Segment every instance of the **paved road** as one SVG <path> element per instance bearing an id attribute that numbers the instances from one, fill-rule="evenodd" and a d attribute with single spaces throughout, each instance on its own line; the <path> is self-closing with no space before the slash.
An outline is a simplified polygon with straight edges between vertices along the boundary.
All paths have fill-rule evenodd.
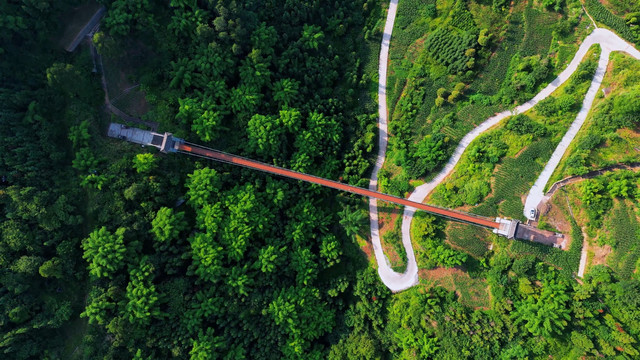
<path id="1" fill-rule="evenodd" d="M 532 209 L 538 209 L 539 204 L 544 200 L 544 190 L 550 178 L 566 152 L 567 148 L 573 140 L 584 123 L 591 108 L 596 95 L 602 82 L 608 63 L 611 51 L 622 51 L 627 53 L 637 59 L 640 59 L 640 52 L 634 48 L 614 33 L 606 29 L 598 28 L 593 31 L 585 40 L 580 47 L 577 56 L 582 53 L 581 58 L 586 53 L 590 46 L 596 44 L 600 44 L 602 50 L 598 65 L 591 84 L 585 97 L 581 108 L 574 121 L 569 128 L 536 181 L 530 190 L 526 199 L 524 209 L 524 216 L 530 218 L 535 218 L 530 215 Z M 575 57 L 574 59 L 563 73 L 567 72 L 569 76 L 575 71 L 579 64 Z"/>
<path id="2" fill-rule="evenodd" d="M 393 292 L 404 290 L 418 283 L 418 269 L 411 243 L 409 238 L 403 238 L 403 243 L 407 256 L 407 267 L 405 273 L 396 273 L 392 268 L 382 249 L 380 237 L 377 204 L 377 199 L 370 197 L 369 204 L 371 235 L 374 252 L 377 262 L 379 275 L 383 283 Z M 379 139 L 378 154 L 369 185 L 369 190 L 377 190 L 377 184 L 378 174 L 384 162 L 386 153 L 388 135 L 387 130 L 387 121 L 388 115 L 386 95 L 386 81 L 390 41 L 396 15 L 398 0 L 391 0 L 389 7 L 381 45 L 379 64 L 379 89 L 378 93 L 379 115 L 378 121 L 379 133 Z"/>
<path id="3" fill-rule="evenodd" d="M 475 138 L 497 124 L 506 117 L 527 111 L 552 93 L 570 77 L 592 44 L 600 43 L 604 52 L 609 52 L 613 49 L 624 51 L 635 56 L 640 54 L 637 50 L 610 31 L 602 29 L 597 29 L 587 37 L 569 65 L 559 76 L 532 99 L 510 111 L 501 112 L 488 119 L 466 135 L 455 149 L 454 153 L 440 173 L 432 180 L 416 188 L 408 200 L 423 202 L 427 195 L 451 173 L 465 150 Z M 402 241 L 407 257 L 407 267 L 404 273 L 394 272 L 382 250 L 379 231 L 377 200 L 371 197 L 369 206 L 370 210 L 371 237 L 378 268 L 378 272 L 383 283 L 394 292 L 404 290 L 418 283 L 418 269 L 410 237 L 411 222 L 416 209 L 411 207 L 405 207 L 402 224 Z M 391 0 L 385 25 L 381 47 L 379 67 L 379 90 L 378 94 L 379 112 L 379 149 L 369 186 L 369 190 L 376 190 L 378 174 L 384 162 L 388 138 L 387 127 L 388 114 L 386 96 L 386 81 L 389 47 L 398 4 L 398 0 Z"/>

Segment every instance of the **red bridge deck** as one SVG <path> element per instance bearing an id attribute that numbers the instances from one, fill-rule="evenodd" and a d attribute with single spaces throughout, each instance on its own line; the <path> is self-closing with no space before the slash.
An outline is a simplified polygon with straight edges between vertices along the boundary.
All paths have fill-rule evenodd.
<path id="1" fill-rule="evenodd" d="M 209 159 L 241 166 L 265 172 L 312 183 L 377 199 L 415 208 L 452 219 L 494 229 L 500 229 L 500 224 L 492 219 L 486 218 L 481 216 L 419 203 L 402 198 L 326 179 L 286 169 L 215 150 L 188 143 L 182 143 L 177 145 L 177 150 L 180 152 Z"/>

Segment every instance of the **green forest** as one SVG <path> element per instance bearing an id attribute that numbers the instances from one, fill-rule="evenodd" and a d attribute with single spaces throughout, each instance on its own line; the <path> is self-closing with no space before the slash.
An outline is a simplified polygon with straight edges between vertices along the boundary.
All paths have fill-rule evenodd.
<path id="1" fill-rule="evenodd" d="M 456 269 L 484 295 L 473 303 L 464 298 L 470 291 L 425 282 L 394 295 L 380 282 L 370 250 L 367 202 L 361 197 L 225 164 L 145 148 L 105 136 L 110 121 L 170 133 L 196 143 L 282 167 L 364 187 L 368 186 L 378 142 L 378 58 L 388 3 L 381 0 L 176 0 L 164 1 L 142 0 L 12 0 L 0 3 L 0 253 L 0 353 L 3 359 L 378 359 L 632 359 L 640 357 L 640 282 L 635 261 L 640 253 L 637 211 L 640 192 L 638 176 L 630 172 L 596 179 L 579 186 L 593 224 L 609 224 L 601 213 L 613 210 L 628 227 L 615 227 L 608 241 L 634 254 L 615 253 L 623 264 L 593 266 L 582 280 L 575 279 L 575 246 L 565 257 L 525 243 L 521 251 L 509 240 L 492 236 L 493 250 L 478 253 L 446 243 L 449 222 L 422 213 L 412 230 L 419 240 L 419 262 L 422 269 Z M 391 165 L 381 172 L 380 187 L 399 196 L 411 190 L 410 179 L 423 179 L 441 168 L 463 134 L 489 115 L 529 99 L 565 65 L 588 30 L 577 0 L 400 0 L 390 59 Z M 562 97 L 536 107 L 536 117 L 513 117 L 503 130 L 487 135 L 470 156 L 468 177 L 441 192 L 440 202 L 446 206 L 475 205 L 490 193 L 477 179 L 489 176 L 515 142 L 538 145 L 512 166 L 527 167 L 557 142 L 565 120 L 577 111 L 578 101 L 595 69 L 595 48 Z M 640 7 L 630 0 L 585 1 L 592 16 L 628 40 L 640 43 Z M 608 101 L 625 116 L 616 127 L 637 128 L 640 111 L 637 99 L 629 96 Z M 81 40 L 74 52 L 65 50 L 90 16 L 104 5 L 105 13 L 96 32 Z M 484 214 L 519 211 L 494 200 L 480 205 Z M 575 220 L 571 232 L 576 245 L 583 235 Z M 568 170 L 585 166 L 587 155 Z M 609 139 L 605 128 L 597 145 Z M 541 116 L 561 121 L 549 125 Z"/>

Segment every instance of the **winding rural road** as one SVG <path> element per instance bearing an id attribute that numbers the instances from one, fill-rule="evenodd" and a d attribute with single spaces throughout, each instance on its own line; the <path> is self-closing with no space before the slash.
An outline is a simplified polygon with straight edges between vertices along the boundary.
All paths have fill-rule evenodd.
<path id="1" fill-rule="evenodd" d="M 624 51 L 640 59 L 640 53 L 634 48 L 609 30 L 597 28 L 585 39 L 568 67 L 553 81 L 532 99 L 510 111 L 504 111 L 486 120 L 466 135 L 459 144 L 445 166 L 436 176 L 433 180 L 416 188 L 408 200 L 423 202 L 427 195 L 451 173 L 465 150 L 475 138 L 497 124 L 505 118 L 528 110 L 547 97 L 566 81 L 577 68 L 581 60 L 593 44 L 600 44 L 606 56 L 607 62 L 609 53 L 616 50 Z M 402 241 L 407 257 L 407 267 L 404 273 L 395 272 L 392 268 L 382 249 L 380 237 L 377 204 L 377 200 L 371 197 L 369 205 L 370 213 L 371 237 L 378 268 L 378 272 L 382 281 L 391 291 L 396 292 L 404 290 L 418 283 L 418 269 L 410 237 L 411 222 L 416 209 L 411 207 L 405 207 L 402 223 Z M 383 165 L 386 153 L 388 134 L 387 130 L 388 114 L 386 96 L 386 82 L 389 48 L 398 4 L 398 0 L 391 0 L 384 29 L 380 52 L 378 101 L 379 105 L 379 149 L 369 186 L 369 190 L 377 190 L 377 184 L 378 174 Z M 601 56 L 598 71 L 603 63 Z M 592 99 L 587 109 L 587 114 L 591 105 Z M 603 69 L 607 69 L 605 60 Z M 600 75 L 597 71 L 594 79 Z M 582 111 L 587 103 L 586 98 Z M 596 87 L 596 93 L 600 83 Z"/>
<path id="2" fill-rule="evenodd" d="M 544 200 L 544 189 L 564 155 L 568 147 L 573 140 L 584 123 L 588 115 L 605 74 L 611 52 L 616 51 L 621 51 L 626 53 L 635 58 L 640 60 L 640 52 L 632 46 L 612 32 L 606 29 L 597 28 L 585 39 L 573 60 L 569 66 L 563 73 L 571 70 L 567 77 L 577 68 L 579 61 L 575 61 L 578 56 L 584 56 L 581 51 L 585 53 L 591 45 L 600 44 L 601 48 L 601 53 L 597 68 L 590 86 L 584 100 L 581 108 L 575 119 L 556 148 L 548 162 L 530 190 L 526 199 L 524 209 L 524 216 L 530 218 L 531 210 L 537 210 L 539 204 Z"/>

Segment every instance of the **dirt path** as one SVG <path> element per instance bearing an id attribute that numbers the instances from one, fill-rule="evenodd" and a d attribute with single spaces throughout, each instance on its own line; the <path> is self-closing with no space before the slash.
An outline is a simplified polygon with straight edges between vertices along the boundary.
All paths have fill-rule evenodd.
<path id="1" fill-rule="evenodd" d="M 105 109 L 109 112 L 125 121 L 142 125 L 149 127 L 152 131 L 157 131 L 158 127 L 158 122 L 146 121 L 136 117 L 130 116 L 113 105 L 109 96 L 107 82 L 105 74 L 104 67 L 101 55 L 97 51 L 92 39 L 89 41 L 90 49 L 94 63 L 99 66 L 99 70 L 101 75 L 101 83 L 105 96 Z M 125 90 L 121 96 L 135 87 L 130 88 Z"/>
<path id="2" fill-rule="evenodd" d="M 578 277 L 583 278 L 586 267 L 588 255 L 588 243 L 586 239 L 586 237 L 583 241 L 583 242 L 580 261 L 579 265 L 579 269 L 577 275 Z"/>
<path id="3" fill-rule="evenodd" d="M 475 138 L 497 124 L 505 118 L 528 110 L 549 96 L 572 75 L 591 46 L 597 43 L 602 45 L 602 53 L 609 52 L 613 49 L 627 52 L 633 55 L 637 53 L 640 59 L 640 52 L 624 41 L 611 31 L 603 29 L 596 29 L 585 39 L 568 67 L 553 81 L 532 99 L 510 111 L 501 112 L 483 122 L 464 137 L 445 166 L 436 176 L 433 180 L 418 187 L 414 191 L 409 197 L 411 201 L 423 202 L 427 195 L 450 174 L 466 149 Z M 382 250 L 379 229 L 377 203 L 376 199 L 370 199 L 370 215 L 371 237 L 378 268 L 378 272 L 383 283 L 391 290 L 395 292 L 406 289 L 418 283 L 418 269 L 410 237 L 411 222 L 416 209 L 411 207 L 405 207 L 402 224 L 402 240 L 407 256 L 407 267 L 405 273 L 396 273 L 391 267 Z M 388 62 L 389 47 L 399 0 L 391 0 L 384 29 L 381 47 L 379 67 L 379 89 L 378 93 L 379 113 L 379 145 L 378 154 L 369 185 L 369 190 L 376 190 L 378 174 L 385 160 L 388 134 L 387 129 L 388 114 L 386 100 L 386 81 Z"/>
<path id="4" fill-rule="evenodd" d="M 556 192 L 565 186 L 596 177 L 615 170 L 627 170 L 636 171 L 640 170 L 640 163 L 633 163 L 631 164 L 619 164 L 606 167 L 598 170 L 592 171 L 583 175 L 571 176 L 561 180 L 553 184 L 548 192 L 544 196 L 539 206 L 539 209 L 544 209 L 547 203 Z M 589 246 L 586 235 L 584 237 L 577 277 L 583 277 L 586 269 Z"/>
<path id="5" fill-rule="evenodd" d="M 558 181 L 552 185 L 549 191 L 545 193 L 545 197 L 547 200 L 551 197 L 561 188 L 565 186 L 579 182 L 584 180 L 593 178 L 615 170 L 627 170 L 636 171 L 640 170 L 640 163 L 633 163 L 629 164 L 619 164 L 610 166 L 597 170 L 592 171 L 582 175 L 571 176 Z"/>

